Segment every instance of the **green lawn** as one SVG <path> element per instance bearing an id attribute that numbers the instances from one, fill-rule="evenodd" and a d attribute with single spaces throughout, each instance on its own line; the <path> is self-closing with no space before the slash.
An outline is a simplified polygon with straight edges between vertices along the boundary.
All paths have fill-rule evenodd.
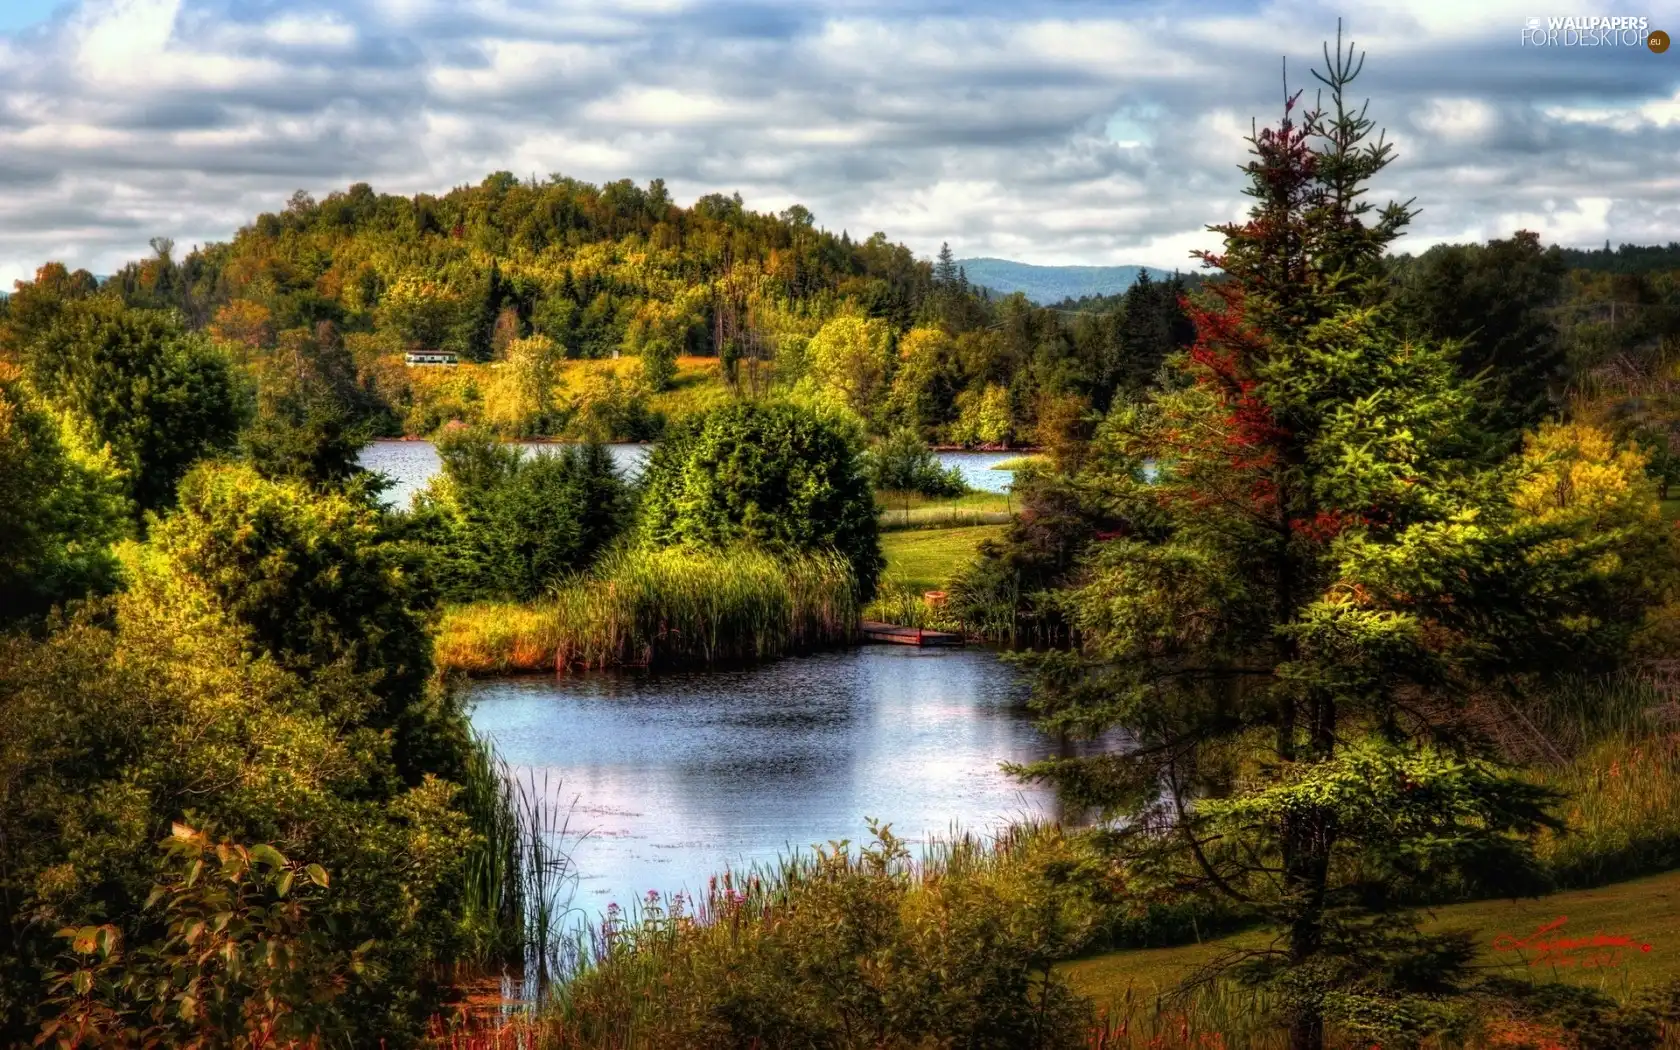
<path id="1" fill-rule="evenodd" d="M 1479 902 L 1436 908 L 1425 923 L 1426 929 L 1463 928 L 1474 930 L 1482 952 L 1478 963 L 1516 975 L 1531 973 L 1538 979 L 1557 979 L 1600 986 L 1615 994 L 1680 976 L 1680 871 L 1589 890 L 1571 891 L 1532 900 Z M 1064 963 L 1061 968 L 1078 990 L 1105 1006 L 1122 1000 L 1129 986 L 1135 994 L 1170 990 L 1182 977 L 1226 948 L 1262 945 L 1268 935 L 1259 932 L 1241 934 L 1200 945 L 1116 953 Z M 1521 939 L 1564 916 L 1568 920 L 1561 928 L 1540 938 L 1590 938 L 1595 934 L 1629 938 L 1635 946 L 1594 957 L 1591 949 L 1581 949 L 1563 956 L 1576 961 L 1555 966 L 1539 963 L 1536 951 L 1495 946 L 1495 939 L 1507 934 Z"/>
<path id="2" fill-rule="evenodd" d="M 878 492 L 876 498 L 881 514 L 882 528 L 887 530 L 1005 524 L 1009 521 L 1016 506 L 1010 495 L 985 492 L 971 492 L 957 497 L 929 498 L 916 493 Z"/>
<path id="3" fill-rule="evenodd" d="M 882 589 L 904 589 L 915 593 L 942 589 L 951 576 L 970 561 L 981 540 L 1002 536 L 1003 525 L 982 525 L 955 528 L 902 530 L 886 533 L 882 539 L 882 547 L 887 563 L 882 579 Z"/>
<path id="4" fill-rule="evenodd" d="M 1670 499 L 1661 501 L 1661 508 L 1665 520 L 1674 521 L 1680 518 L 1680 498 L 1672 498 Z"/>

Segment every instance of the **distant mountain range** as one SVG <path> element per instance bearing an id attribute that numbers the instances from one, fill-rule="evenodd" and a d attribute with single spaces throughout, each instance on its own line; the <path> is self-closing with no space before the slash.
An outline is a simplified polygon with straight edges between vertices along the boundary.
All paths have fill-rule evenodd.
<path id="1" fill-rule="evenodd" d="M 1034 303 L 1046 305 L 1087 296 L 1104 296 L 1122 293 L 1134 283 L 1141 272 L 1148 271 L 1152 280 L 1172 277 L 1171 271 L 1141 266 L 1042 266 L 995 258 L 970 258 L 955 260 L 964 270 L 969 281 L 1003 294 L 1022 292 Z"/>

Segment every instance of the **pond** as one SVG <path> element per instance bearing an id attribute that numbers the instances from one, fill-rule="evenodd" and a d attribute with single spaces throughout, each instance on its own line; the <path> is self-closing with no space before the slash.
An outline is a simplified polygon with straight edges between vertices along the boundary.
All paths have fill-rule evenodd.
<path id="1" fill-rule="evenodd" d="M 363 448 L 357 460 L 366 469 L 383 472 L 396 482 L 384 495 L 388 504 L 405 508 L 414 494 L 420 491 L 440 469 L 440 460 L 432 443 L 425 441 L 379 440 Z M 1019 453 L 981 452 L 937 452 L 936 456 L 944 467 L 959 467 L 969 487 L 981 491 L 1001 493 L 1008 489 L 1013 477 L 1013 471 L 992 469 L 994 465 L 1016 457 Z M 607 446 L 618 469 L 634 475 L 653 446 L 649 444 L 618 443 Z M 555 443 L 530 442 L 521 445 L 537 451 L 566 447 Z"/>
<path id="2" fill-rule="evenodd" d="M 594 922 L 612 902 L 625 907 L 648 892 L 703 891 L 706 878 L 726 867 L 742 868 L 835 839 L 866 840 L 866 817 L 891 822 L 895 833 L 915 842 L 959 827 L 979 833 L 1020 817 L 1063 818 L 1049 789 L 1017 783 L 998 767 L 1002 761 L 1032 761 L 1058 752 L 1021 707 L 1027 685 L 1022 675 L 988 650 L 867 646 L 735 670 L 686 673 L 521 677 L 477 682 L 471 687 L 472 721 L 520 776 L 569 814 L 568 850 L 580 875 L 574 902 L 581 918 Z"/>

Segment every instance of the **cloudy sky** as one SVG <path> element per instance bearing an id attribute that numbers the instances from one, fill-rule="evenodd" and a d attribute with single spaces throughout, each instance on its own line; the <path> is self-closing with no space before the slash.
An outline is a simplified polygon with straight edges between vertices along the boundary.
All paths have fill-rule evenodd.
<path id="1" fill-rule="evenodd" d="M 51 257 L 105 274 L 164 234 L 184 247 L 222 238 L 301 188 L 319 196 L 359 180 L 387 192 L 441 191 L 499 170 L 600 180 L 664 178 L 678 201 L 736 190 L 759 211 L 805 203 L 825 228 L 884 232 L 929 256 L 947 239 L 959 256 L 994 255 L 1038 263 L 1187 265 L 1188 249 L 1210 244 L 1202 226 L 1239 214 L 1244 133 L 1280 110 L 1282 58 L 1302 85 L 1341 13 L 1370 61 L 1358 85 L 1399 150 L 1380 190 L 1416 199 L 1422 213 L 1404 247 L 1538 229 L 1547 240 L 1573 245 L 1680 240 L 1680 49 L 1521 47 L 1528 18 L 1572 14 L 1650 15 L 1652 26 L 1680 34 L 1680 0 L 1594 11 L 1492 0 L 1392 3 L 973 0 L 333 0 L 0 0 L 0 281 L 10 282 Z"/>

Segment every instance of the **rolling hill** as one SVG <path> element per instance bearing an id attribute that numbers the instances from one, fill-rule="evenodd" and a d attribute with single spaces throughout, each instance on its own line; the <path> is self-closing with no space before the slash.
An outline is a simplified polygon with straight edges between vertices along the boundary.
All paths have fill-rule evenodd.
<path id="1" fill-rule="evenodd" d="M 1003 294 L 1022 292 L 1034 303 L 1046 305 L 1084 296 L 1111 295 L 1125 291 L 1143 270 L 1148 270 L 1152 279 L 1170 277 L 1170 271 L 1140 266 L 1042 266 L 995 258 L 971 258 L 956 260 L 964 269 L 969 281 Z"/>

